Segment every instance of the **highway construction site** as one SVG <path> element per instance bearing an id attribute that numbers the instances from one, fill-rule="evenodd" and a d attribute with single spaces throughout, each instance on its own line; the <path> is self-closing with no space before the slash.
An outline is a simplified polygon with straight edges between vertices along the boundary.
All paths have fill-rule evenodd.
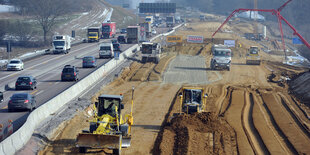
<path id="1" fill-rule="evenodd" d="M 211 49 L 212 43 L 210 37 L 221 22 L 199 22 L 194 20 L 177 31 L 175 35 L 195 35 L 203 33 L 205 40 L 203 44 L 182 43 L 176 44 L 169 44 L 163 48 L 163 52 L 159 64 L 149 63 L 142 64 L 139 53 L 128 60 L 132 63 L 123 69 L 121 73 L 115 76 L 114 80 L 91 97 L 92 104 L 96 102 L 98 96 L 102 94 L 123 95 L 124 113 L 130 112 L 131 92 L 133 85 L 135 88 L 133 110 L 133 119 L 131 146 L 122 150 L 122 154 L 262 154 L 310 154 L 310 134 L 310 117 L 309 100 L 302 98 L 303 94 L 296 91 L 305 81 L 296 82 L 295 80 L 309 72 L 309 68 L 286 65 L 282 63 L 284 58 L 282 53 L 272 54 L 261 51 L 260 55 L 262 61 L 260 65 L 247 65 L 245 57 L 247 49 L 251 46 L 262 46 L 232 33 L 218 33 L 214 42 L 220 42 L 226 39 L 234 39 L 243 46 L 232 48 L 233 53 L 230 71 L 224 70 L 210 70 Z M 54 154 L 78 154 L 79 150 L 75 144 L 76 137 L 81 131 L 89 126 L 87 111 L 94 105 L 92 105 L 83 111 L 78 111 L 74 118 L 65 122 L 65 127 L 60 130 L 49 141 L 45 141 L 42 150 L 37 153 L 41 155 Z M 180 114 L 180 100 L 179 93 L 184 86 L 203 88 L 208 95 L 204 112 L 191 114 Z M 113 151 L 106 149 L 90 149 L 87 154 L 109 154 Z M 223 28 L 228 30 L 239 31 L 246 28 L 246 26 L 236 28 L 230 25 Z M 250 28 L 251 24 L 243 23 Z"/>

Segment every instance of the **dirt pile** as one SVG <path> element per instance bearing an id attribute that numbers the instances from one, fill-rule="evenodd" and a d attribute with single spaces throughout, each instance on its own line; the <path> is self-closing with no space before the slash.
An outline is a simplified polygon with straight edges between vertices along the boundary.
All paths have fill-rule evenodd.
<path id="1" fill-rule="evenodd" d="M 213 114 L 205 112 L 203 113 L 188 115 L 187 114 L 176 116 L 169 122 L 164 126 L 162 130 L 159 134 L 158 138 L 154 146 L 153 154 L 223 154 L 221 153 L 235 154 L 237 153 L 235 137 L 234 133 L 227 123 Z"/>

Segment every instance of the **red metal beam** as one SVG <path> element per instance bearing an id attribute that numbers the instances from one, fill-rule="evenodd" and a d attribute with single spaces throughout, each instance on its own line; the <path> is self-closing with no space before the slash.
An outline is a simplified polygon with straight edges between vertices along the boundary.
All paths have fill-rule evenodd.
<path id="1" fill-rule="evenodd" d="M 287 2 L 283 4 L 280 8 L 277 9 L 277 11 L 281 12 L 284 7 L 293 0 L 288 0 Z"/>
<path id="2" fill-rule="evenodd" d="M 271 12 L 272 14 L 277 16 L 279 24 L 279 27 L 281 34 L 283 49 L 284 51 L 285 49 L 285 44 L 283 34 L 282 26 L 281 22 L 282 20 L 294 31 L 294 35 L 297 35 L 308 48 L 310 49 L 310 45 L 297 31 L 280 13 L 278 10 L 272 9 L 244 9 L 240 8 L 242 9 L 237 9 L 233 11 L 230 15 L 221 25 L 213 34 L 212 37 L 213 38 L 218 31 L 228 22 L 231 17 L 237 13 L 245 11 L 250 11 L 267 12 Z M 289 1 L 286 3 L 287 4 Z"/>

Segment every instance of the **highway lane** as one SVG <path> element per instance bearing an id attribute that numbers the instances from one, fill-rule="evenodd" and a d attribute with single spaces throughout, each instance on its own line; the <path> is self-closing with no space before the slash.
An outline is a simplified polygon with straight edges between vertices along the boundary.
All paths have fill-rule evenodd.
<path id="1" fill-rule="evenodd" d="M 5 127 L 9 119 L 13 120 L 14 130 L 17 130 L 21 126 L 28 116 L 28 112 L 16 112 L 8 113 L 7 109 L 7 105 L 9 98 L 13 94 L 17 92 L 27 92 L 32 94 L 36 96 L 37 105 L 39 106 L 74 84 L 76 82 L 60 82 L 60 76 L 61 72 L 64 65 L 69 64 L 73 65 L 79 68 L 79 78 L 81 79 L 91 73 L 96 68 L 92 68 L 82 69 L 82 57 L 91 55 L 97 57 L 98 57 L 99 46 L 98 43 L 90 43 L 88 44 L 84 44 L 74 47 L 69 54 L 65 55 L 47 55 L 25 62 L 25 70 L 20 72 L 10 72 L 6 77 L 2 77 L 1 83 L 7 83 L 11 82 L 15 83 L 18 76 L 23 75 L 32 75 L 36 78 L 38 82 L 36 90 L 22 91 L 15 91 L 14 88 L 10 90 L 4 92 L 5 99 L 3 103 L 0 104 L 0 124 L 4 124 Z M 109 59 L 97 59 L 98 66 L 105 64 Z M 121 49 L 125 50 L 132 46 L 132 44 L 125 44 L 121 45 Z M 111 41 L 109 40 L 103 40 L 106 41 Z M 0 71 L 3 72 L 8 72 L 6 71 Z"/>
<path id="2" fill-rule="evenodd" d="M 85 43 L 72 47 L 70 53 L 65 55 L 62 54 L 58 55 L 46 55 L 24 62 L 25 66 L 23 71 L 0 71 L 0 85 L 4 85 L 10 83 L 14 84 L 17 78 L 21 75 L 30 75 L 35 76 L 38 82 L 36 90 L 22 91 L 15 91 L 14 87 L 9 90 L 4 92 L 4 101 L 0 105 L 0 124 L 2 124 L 6 127 L 9 119 L 13 120 L 14 130 L 15 131 L 21 126 L 22 126 L 26 119 L 30 112 L 16 112 L 8 113 L 7 109 L 7 105 L 9 98 L 13 94 L 17 92 L 27 92 L 32 94 L 36 96 L 37 106 L 43 104 L 55 96 L 71 86 L 76 82 L 60 82 L 60 76 L 61 72 L 64 65 L 69 64 L 79 67 L 80 73 L 79 78 L 81 79 L 89 74 L 96 69 L 91 68 L 87 69 L 81 68 L 82 64 L 81 57 L 90 55 L 98 57 L 99 45 L 101 43 Z M 97 59 L 98 67 L 104 64 L 110 59 Z M 123 51 L 127 49 L 134 44 L 121 44 L 121 50 Z M 157 32 L 160 33 L 165 32 L 169 29 L 165 28 L 158 28 Z M 100 40 L 106 42 L 111 40 Z"/>

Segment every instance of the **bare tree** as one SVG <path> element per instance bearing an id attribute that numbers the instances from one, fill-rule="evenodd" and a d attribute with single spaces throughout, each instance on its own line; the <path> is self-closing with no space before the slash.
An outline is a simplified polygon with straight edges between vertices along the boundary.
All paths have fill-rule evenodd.
<path id="1" fill-rule="evenodd" d="M 29 14 L 34 16 L 35 20 L 38 22 L 42 29 L 44 38 L 44 43 L 47 44 L 47 36 L 48 34 L 52 29 L 56 22 L 56 19 L 61 16 L 66 14 L 69 10 L 65 8 L 69 6 L 67 0 L 22 0 L 20 4 L 21 6 L 19 7 L 24 8 L 26 8 L 26 10 Z"/>

